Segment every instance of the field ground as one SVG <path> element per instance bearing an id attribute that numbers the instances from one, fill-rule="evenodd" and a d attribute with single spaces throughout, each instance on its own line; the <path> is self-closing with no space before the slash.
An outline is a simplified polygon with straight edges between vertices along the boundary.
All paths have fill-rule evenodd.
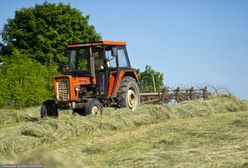
<path id="1" fill-rule="evenodd" d="M 56 168 L 67 167 L 173 167 L 180 168 L 191 167 L 233 167 L 248 168 L 248 102 L 240 100 L 231 96 L 216 96 L 205 102 L 197 101 L 187 102 L 177 105 L 170 106 L 166 105 L 150 105 L 142 106 L 139 110 L 134 112 L 126 109 L 113 109 L 109 108 L 105 109 L 103 116 L 85 116 L 74 115 L 67 111 L 61 112 L 59 119 L 39 119 L 39 108 L 31 108 L 23 110 L 0 110 L 0 163 L 41 163 L 48 167 Z"/>

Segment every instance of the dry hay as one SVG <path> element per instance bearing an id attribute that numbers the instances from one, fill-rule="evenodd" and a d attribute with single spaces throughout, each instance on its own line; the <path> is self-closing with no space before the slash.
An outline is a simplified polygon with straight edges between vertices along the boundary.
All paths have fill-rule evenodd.
<path id="1" fill-rule="evenodd" d="M 143 105 L 140 109 L 133 111 L 126 109 L 118 109 L 108 108 L 104 109 L 104 114 L 101 116 L 88 116 L 84 117 L 77 114 L 73 115 L 68 111 L 61 112 L 60 118 L 55 119 L 51 118 L 41 119 L 39 117 L 39 108 L 31 108 L 23 111 L 17 110 L 12 111 L 8 110 L 0 110 L 1 114 L 0 125 L 2 128 L 6 125 L 16 124 L 24 122 L 24 126 L 21 123 L 17 130 L 0 134 L 0 143 L 1 141 L 0 152 L 3 159 L 15 161 L 19 163 L 33 163 L 33 161 L 39 161 L 43 163 L 52 163 L 53 167 L 66 167 L 67 163 L 55 157 L 48 157 L 53 154 L 46 153 L 40 154 L 39 150 L 40 146 L 44 146 L 44 144 L 53 144 L 60 142 L 59 144 L 63 144 L 65 140 L 75 137 L 79 137 L 83 135 L 87 136 L 96 132 L 120 130 L 130 128 L 135 128 L 140 126 L 161 123 L 171 119 L 198 117 L 203 117 L 212 115 L 215 113 L 220 113 L 244 111 L 248 110 L 247 102 L 242 101 L 235 97 L 227 95 L 220 95 L 216 96 L 212 96 L 208 101 L 190 101 L 175 105 Z M 19 157 L 8 159 L 12 153 L 21 153 L 27 151 L 31 151 L 35 148 L 38 152 L 30 157 L 27 155 L 23 155 L 23 157 Z M 248 124 L 245 122 L 237 121 L 233 124 Z M 135 158 L 138 160 L 141 158 Z"/>
<path id="2" fill-rule="evenodd" d="M 116 130 L 131 127 L 160 123 L 172 118 L 184 118 L 198 116 L 208 116 L 214 113 L 234 112 L 247 110 L 247 106 L 244 102 L 233 96 L 225 95 L 212 96 L 208 101 L 190 101 L 175 105 L 176 106 L 164 105 L 143 105 L 140 109 L 133 111 L 126 109 L 120 109 L 106 108 L 102 116 L 91 116 L 83 117 L 76 114 L 74 115 L 66 113 L 61 115 L 58 119 L 49 118 L 43 119 L 39 119 L 38 115 L 31 112 L 32 109 L 25 110 L 24 112 L 18 111 L 10 112 L 4 111 L 1 120 L 1 124 L 29 121 L 34 122 L 30 125 L 21 127 L 18 131 L 21 135 L 39 138 L 41 142 L 52 142 L 57 140 L 61 140 L 72 137 L 77 137 L 83 134 L 89 134 L 93 132 L 104 130 Z"/>

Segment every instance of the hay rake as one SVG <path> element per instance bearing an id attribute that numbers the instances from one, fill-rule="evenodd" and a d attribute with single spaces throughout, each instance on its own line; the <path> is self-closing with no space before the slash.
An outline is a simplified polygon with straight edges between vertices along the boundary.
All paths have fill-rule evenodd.
<path id="1" fill-rule="evenodd" d="M 159 91 L 156 90 L 155 79 L 154 81 L 154 77 L 151 73 L 152 81 L 151 79 L 152 83 L 150 89 L 153 87 L 152 91 L 147 91 L 140 93 L 141 99 L 142 104 L 153 103 L 157 103 L 159 102 L 167 104 L 170 103 L 179 103 L 184 101 L 197 100 L 204 100 L 208 99 L 209 96 L 215 94 L 230 94 L 230 92 L 226 89 L 222 87 L 219 88 L 214 86 L 208 85 L 209 86 L 199 87 L 199 86 L 184 88 L 186 87 L 178 87 L 174 89 L 170 88 L 164 88 Z M 141 89 L 144 85 L 144 83 L 142 83 L 142 77 L 140 85 L 141 91 L 145 91 Z M 144 74 L 147 75 L 149 74 Z"/>

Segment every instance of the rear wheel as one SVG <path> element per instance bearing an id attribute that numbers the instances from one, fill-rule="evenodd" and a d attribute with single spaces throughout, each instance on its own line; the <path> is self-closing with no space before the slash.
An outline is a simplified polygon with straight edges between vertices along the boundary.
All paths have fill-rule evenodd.
<path id="1" fill-rule="evenodd" d="M 85 115 L 102 115 L 102 110 L 103 106 L 101 102 L 99 100 L 95 99 L 92 99 L 88 100 L 88 101 L 85 106 Z"/>
<path id="2" fill-rule="evenodd" d="M 128 108 L 133 110 L 137 109 L 140 105 L 140 102 L 139 89 L 138 85 L 134 78 L 130 77 L 124 77 L 121 82 L 121 84 L 118 93 L 118 103 L 119 107 Z"/>
<path id="3" fill-rule="evenodd" d="M 47 101 L 43 102 L 43 104 L 42 104 L 40 112 L 41 118 L 48 117 L 58 117 L 58 111 L 57 106 L 54 100 L 45 100 Z"/>

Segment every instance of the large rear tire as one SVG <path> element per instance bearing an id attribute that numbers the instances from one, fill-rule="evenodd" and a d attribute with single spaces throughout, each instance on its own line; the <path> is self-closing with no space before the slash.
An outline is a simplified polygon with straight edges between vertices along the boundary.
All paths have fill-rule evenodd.
<path id="1" fill-rule="evenodd" d="M 132 110 L 136 110 L 140 105 L 140 99 L 139 88 L 137 83 L 135 79 L 131 77 L 124 77 L 121 82 L 120 89 L 119 87 L 118 94 L 118 102 L 117 102 L 119 107 L 124 108 L 128 108 Z"/>
<path id="2" fill-rule="evenodd" d="M 54 100 L 45 100 L 47 101 L 43 102 L 43 104 L 42 104 L 40 112 L 41 118 L 48 117 L 58 117 L 58 111 L 57 106 Z"/>
<path id="3" fill-rule="evenodd" d="M 102 103 L 97 99 L 90 99 L 86 104 L 84 109 L 85 111 L 85 115 L 102 115 L 103 107 Z"/>

